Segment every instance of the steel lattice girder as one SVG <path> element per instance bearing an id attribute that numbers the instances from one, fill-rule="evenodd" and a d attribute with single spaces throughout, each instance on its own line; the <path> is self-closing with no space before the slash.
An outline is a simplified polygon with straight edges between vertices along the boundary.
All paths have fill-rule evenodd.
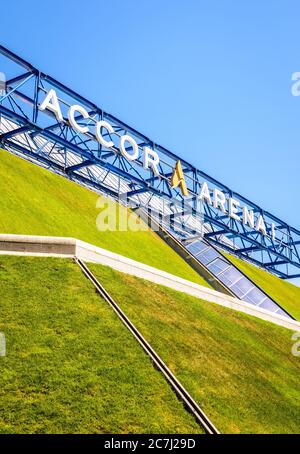
<path id="1" fill-rule="evenodd" d="M 252 228 L 241 223 L 210 205 L 204 204 L 205 235 L 207 240 L 284 278 L 300 277 L 300 231 L 292 227 L 195 167 L 183 159 L 156 143 L 88 100 L 51 77 L 39 71 L 26 61 L 0 45 L 0 71 L 6 75 L 6 88 L 0 99 L 0 141 L 4 147 L 84 185 L 114 197 L 121 197 L 125 193 L 127 202 L 134 206 L 151 207 L 163 217 L 167 215 L 171 220 L 173 229 L 182 237 L 187 239 L 200 233 L 202 215 L 198 208 L 198 196 L 202 183 L 205 181 L 222 191 L 227 197 L 232 197 L 264 218 L 269 233 L 273 224 L 276 229 L 276 239 L 270 233 L 266 237 Z M 68 121 L 66 112 L 69 106 L 79 103 L 89 112 L 89 120 L 77 117 L 81 125 L 88 125 L 99 120 L 109 121 L 113 126 L 115 133 L 111 140 L 129 133 L 135 140 L 140 148 L 146 145 L 160 155 L 159 170 L 162 177 L 157 177 L 152 171 L 144 169 L 141 157 L 133 162 L 126 160 L 120 153 L 116 144 L 111 150 L 103 147 L 96 141 L 94 133 L 81 134 L 74 131 Z M 64 121 L 59 123 L 51 112 L 39 112 L 39 106 L 42 98 L 51 88 L 55 88 L 62 106 Z M 177 160 L 181 161 L 189 193 L 188 200 L 182 197 L 180 190 L 171 188 L 170 179 Z M 184 229 L 178 227 L 184 222 Z M 186 214 L 190 217 L 186 223 Z"/>

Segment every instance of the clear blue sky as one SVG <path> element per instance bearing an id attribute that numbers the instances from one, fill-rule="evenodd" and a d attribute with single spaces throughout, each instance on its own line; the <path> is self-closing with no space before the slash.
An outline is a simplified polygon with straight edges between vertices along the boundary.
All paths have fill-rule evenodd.
<path id="1" fill-rule="evenodd" d="M 160 0 L 143 1 L 131 0 L 50 1 L 44 2 L 30 0 L 25 2 L 14 2 L 5 8 L 1 23 L 1 40 L 4 45 L 82 94 L 160 143 L 294 226 L 300 228 L 299 202 L 300 138 L 300 97 L 291 96 L 291 74 L 300 69 L 299 1 L 283 0 L 246 1 Z M 181 126 L 183 120 L 189 131 L 184 132 Z"/>

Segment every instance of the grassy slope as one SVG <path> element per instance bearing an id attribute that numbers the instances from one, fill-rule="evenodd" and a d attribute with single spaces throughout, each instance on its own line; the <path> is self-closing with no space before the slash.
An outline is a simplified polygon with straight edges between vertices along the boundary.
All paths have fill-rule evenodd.
<path id="1" fill-rule="evenodd" d="M 112 251 L 206 286 L 210 286 L 197 273 L 153 232 L 149 229 L 145 231 L 99 231 L 96 226 L 96 219 L 100 212 L 96 205 L 98 195 L 66 179 L 14 156 L 0 149 L 0 233 L 48 235 L 65 236 L 75 237 Z M 120 207 L 122 219 L 130 214 L 135 218 L 137 217 L 124 207 Z"/>
<path id="2" fill-rule="evenodd" d="M 128 433 L 132 432 L 181 433 L 199 432 L 199 428 L 177 399 L 163 378 L 112 311 L 97 294 L 76 265 L 70 261 L 58 259 L 8 257 L 0 256 L 1 303 L 0 320 L 0 331 L 5 333 L 7 345 L 7 357 L 0 357 L 0 433 Z"/>
<path id="3" fill-rule="evenodd" d="M 226 256 L 248 276 L 271 296 L 284 308 L 299 321 L 300 319 L 300 288 L 269 273 L 237 258 L 230 255 Z"/>
<path id="4" fill-rule="evenodd" d="M 222 432 L 263 433 L 300 433 L 300 390 L 299 385 L 300 359 L 291 355 L 291 332 L 285 329 L 240 313 L 150 283 L 99 265 L 88 265 L 94 272 L 137 326 Z"/>

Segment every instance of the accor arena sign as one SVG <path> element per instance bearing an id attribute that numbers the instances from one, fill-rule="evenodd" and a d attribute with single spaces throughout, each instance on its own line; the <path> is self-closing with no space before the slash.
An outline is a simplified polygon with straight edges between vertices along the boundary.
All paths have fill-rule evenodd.
<path id="1" fill-rule="evenodd" d="M 256 217 L 253 211 L 246 206 L 242 206 L 239 201 L 231 197 L 226 197 L 223 191 L 216 188 L 209 188 L 208 184 L 204 180 L 197 198 L 205 203 L 219 210 L 233 219 L 255 230 L 265 236 L 269 235 L 275 240 L 275 224 L 271 224 L 271 235 L 268 231 L 263 216 L 259 213 Z M 142 160 L 144 169 L 153 171 L 156 177 L 162 177 L 159 171 L 159 166 L 160 158 L 157 152 L 146 146 L 141 150 L 134 138 L 129 135 L 123 135 L 119 137 L 118 149 L 125 159 L 132 162 L 140 158 L 140 153 L 142 150 Z M 86 109 L 80 105 L 71 105 L 68 110 L 68 120 L 71 127 L 76 131 L 82 134 L 86 134 L 90 132 L 90 127 L 78 124 L 78 118 L 88 120 L 90 117 Z M 45 98 L 39 106 L 39 111 L 51 111 L 55 116 L 58 122 L 64 122 L 59 100 L 54 89 L 50 89 L 46 94 Z M 116 145 L 112 140 L 108 140 L 103 135 L 106 130 L 106 136 L 115 133 L 112 125 L 108 121 L 100 120 L 95 123 L 94 132 L 97 141 L 104 147 L 110 149 L 115 149 Z M 170 185 L 172 188 L 179 187 L 183 196 L 187 197 L 189 195 L 184 175 L 180 161 L 177 161 L 173 174 L 170 180 Z"/>

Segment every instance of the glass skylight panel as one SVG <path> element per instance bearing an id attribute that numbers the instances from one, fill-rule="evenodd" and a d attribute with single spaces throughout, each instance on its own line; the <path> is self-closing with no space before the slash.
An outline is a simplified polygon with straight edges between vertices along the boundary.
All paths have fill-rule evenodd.
<path id="1" fill-rule="evenodd" d="M 221 259 L 217 258 L 207 265 L 207 267 L 213 274 L 217 276 L 218 275 L 225 270 L 230 267 L 230 265 Z"/>
<path id="2" fill-rule="evenodd" d="M 204 250 L 202 253 L 197 256 L 197 258 L 202 262 L 200 263 L 206 264 L 210 263 L 213 260 L 218 257 L 218 253 L 213 249 L 212 248 L 210 249 Z"/>
<path id="3" fill-rule="evenodd" d="M 243 301 L 249 303 L 253 305 L 254 303 L 252 299 L 247 295 L 243 296 Z"/>
<path id="4" fill-rule="evenodd" d="M 258 304 L 263 301 L 266 297 L 266 295 L 265 294 L 255 287 L 247 295 L 247 297 L 248 299 L 249 297 L 253 304 Z"/>
<path id="5" fill-rule="evenodd" d="M 236 297 L 245 302 L 262 308 L 274 313 L 290 318 L 276 303 L 258 288 L 245 276 L 215 249 L 205 242 L 197 240 L 185 246 L 191 254 L 201 263 L 229 289 L 231 290 Z"/>
<path id="6" fill-rule="evenodd" d="M 237 285 L 239 284 L 236 284 L 231 287 L 230 288 L 230 289 L 237 297 L 242 299 L 242 296 L 243 298 L 245 292 Z"/>
<path id="7" fill-rule="evenodd" d="M 232 266 L 231 267 L 223 272 L 219 277 L 222 282 L 226 283 L 226 285 L 230 287 L 231 286 L 237 282 L 242 276 L 242 274 L 236 269 Z"/>
<path id="8" fill-rule="evenodd" d="M 260 307 L 267 310 L 272 312 L 276 312 L 276 311 L 278 307 L 275 303 L 268 298 L 267 298 L 258 306 Z"/>
<path id="9" fill-rule="evenodd" d="M 235 286 L 238 286 L 239 288 L 243 293 L 244 296 L 247 292 L 249 292 L 254 287 L 251 281 L 250 281 L 244 276 L 242 276 L 240 280 L 237 282 L 236 282 Z"/>
<path id="10" fill-rule="evenodd" d="M 280 308 L 278 308 L 276 312 L 278 315 L 284 316 L 288 318 L 290 318 L 288 314 L 283 310 Z"/>
<path id="11" fill-rule="evenodd" d="M 194 241 L 196 242 L 191 243 L 187 245 L 186 244 L 186 249 L 188 249 L 192 254 L 196 256 L 198 254 L 202 251 L 208 248 L 209 247 L 205 244 L 199 241 Z"/>

